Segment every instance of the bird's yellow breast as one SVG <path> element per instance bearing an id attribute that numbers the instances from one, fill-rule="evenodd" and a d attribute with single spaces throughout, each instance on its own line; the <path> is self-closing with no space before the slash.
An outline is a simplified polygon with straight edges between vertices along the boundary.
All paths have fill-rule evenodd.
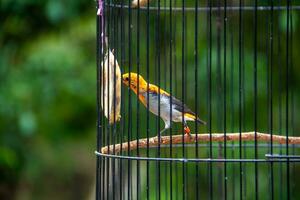
<path id="1" fill-rule="evenodd" d="M 145 107 L 147 107 L 147 101 L 145 97 L 141 94 L 138 95 L 140 101 L 142 102 Z"/>

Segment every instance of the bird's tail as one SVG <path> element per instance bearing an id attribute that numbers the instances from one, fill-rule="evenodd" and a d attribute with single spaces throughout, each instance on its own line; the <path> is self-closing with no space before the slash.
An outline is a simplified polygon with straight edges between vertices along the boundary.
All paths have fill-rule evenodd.
<path id="1" fill-rule="evenodd" d="M 198 123 L 205 125 L 206 125 L 206 122 L 195 116 L 194 114 L 187 113 L 184 115 L 187 119 L 188 117 L 191 121 L 195 121 L 194 120 Z"/>
<path id="2" fill-rule="evenodd" d="M 197 117 L 196 122 L 200 124 L 206 125 L 206 122 L 202 120 Z"/>

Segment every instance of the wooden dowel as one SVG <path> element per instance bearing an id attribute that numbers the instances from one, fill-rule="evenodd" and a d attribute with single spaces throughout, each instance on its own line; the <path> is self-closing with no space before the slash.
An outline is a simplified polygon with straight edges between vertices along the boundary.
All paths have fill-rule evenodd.
<path id="1" fill-rule="evenodd" d="M 197 134 L 191 134 L 191 136 L 186 135 L 184 138 L 180 135 L 172 135 L 172 144 L 181 144 L 182 142 L 187 143 L 193 143 L 197 141 L 200 142 L 210 142 L 210 135 L 213 142 L 220 142 L 224 141 L 224 133 L 212 133 L 211 135 L 207 133 L 202 134 L 195 135 Z M 118 153 L 122 151 L 128 151 L 128 143 L 130 146 L 130 150 L 135 150 L 139 145 L 139 148 L 147 148 L 147 138 L 144 138 L 139 140 L 138 144 L 136 140 L 130 141 L 129 143 L 127 142 L 120 144 L 111 145 L 101 148 L 101 153 L 105 154 L 112 153 Z M 257 141 L 262 142 L 271 142 L 271 134 L 256 132 Z M 241 135 L 241 141 L 255 141 L 255 132 L 243 132 Z M 240 141 L 240 133 L 226 133 L 226 141 Z M 286 136 L 273 135 L 273 143 L 286 144 Z M 149 147 L 153 147 L 157 146 L 159 142 L 158 137 L 150 137 L 149 140 Z M 300 144 L 300 137 L 288 137 L 288 144 Z M 161 136 L 161 144 L 167 145 L 171 143 L 170 136 Z M 121 148 L 122 145 L 122 150 Z"/>

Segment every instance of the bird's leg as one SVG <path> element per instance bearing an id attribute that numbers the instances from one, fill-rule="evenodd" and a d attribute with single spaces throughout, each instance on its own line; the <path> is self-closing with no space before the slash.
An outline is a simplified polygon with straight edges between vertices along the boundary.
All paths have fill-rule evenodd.
<path id="1" fill-rule="evenodd" d="M 168 129 L 164 128 L 165 129 L 161 130 L 157 136 L 158 139 L 160 140 L 159 143 L 162 143 L 162 138 L 161 137 L 163 133 Z"/>
<path id="2" fill-rule="evenodd" d="M 188 134 L 189 135 L 191 131 L 190 130 L 185 120 L 184 123 L 184 130 L 185 134 Z"/>
<path id="3" fill-rule="evenodd" d="M 166 121 L 165 122 L 165 128 L 164 129 L 160 131 L 159 135 L 157 137 L 159 136 L 160 140 L 160 143 L 162 143 L 162 141 L 161 137 L 164 132 L 170 128 L 170 122 Z"/>
<path id="4" fill-rule="evenodd" d="M 191 140 L 191 134 L 190 133 L 191 131 L 186 122 L 185 120 L 184 123 L 184 129 L 185 135 L 189 136 Z"/>
<path id="5" fill-rule="evenodd" d="M 167 129 L 168 128 L 164 128 L 164 129 L 160 131 L 160 136 L 162 136 L 162 135 Z"/>
<path id="6" fill-rule="evenodd" d="M 162 143 L 162 137 L 161 139 L 162 134 L 169 128 L 164 128 L 164 129 L 160 131 L 159 135 L 157 137 L 161 140 L 158 142 Z"/>

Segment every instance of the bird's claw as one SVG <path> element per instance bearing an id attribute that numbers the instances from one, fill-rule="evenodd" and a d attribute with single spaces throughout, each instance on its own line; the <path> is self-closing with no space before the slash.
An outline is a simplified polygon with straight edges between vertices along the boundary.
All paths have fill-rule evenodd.
<path id="1" fill-rule="evenodd" d="M 191 133 L 191 131 L 189 127 L 187 126 L 185 126 L 184 129 L 185 136 L 188 136 L 190 140 L 191 138 L 192 140 L 192 137 L 190 133 Z"/>
<path id="2" fill-rule="evenodd" d="M 185 126 L 184 129 L 185 134 L 190 135 L 190 131 L 191 132 L 189 127 L 187 126 Z"/>

